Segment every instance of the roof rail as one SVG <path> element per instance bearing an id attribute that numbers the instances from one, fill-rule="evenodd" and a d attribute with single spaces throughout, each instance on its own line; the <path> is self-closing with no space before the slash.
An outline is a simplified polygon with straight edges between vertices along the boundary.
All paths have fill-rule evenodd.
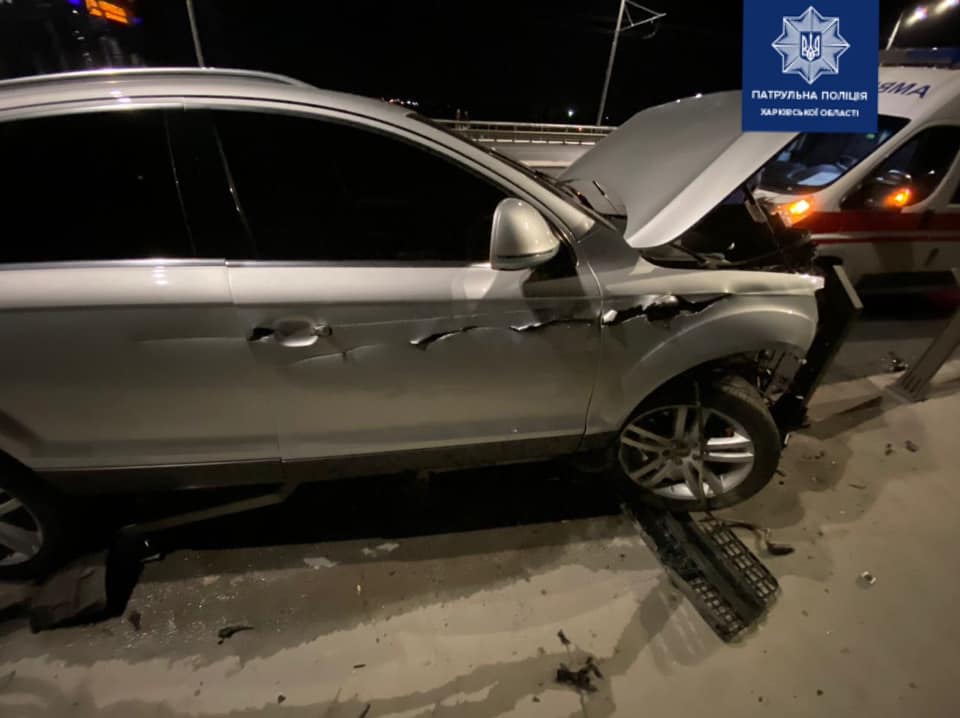
<path id="1" fill-rule="evenodd" d="M 0 81 L 0 87 L 25 86 L 64 81 L 132 76 L 141 77 L 179 75 L 184 76 L 232 77 L 264 80 L 295 87 L 313 87 L 307 83 L 278 74 L 242 69 L 206 67 L 138 67 L 134 68 L 108 68 L 31 76 L 10 79 Z"/>
<path id="2" fill-rule="evenodd" d="M 893 48 L 881 51 L 880 56 L 880 65 L 885 66 L 918 66 L 948 68 L 952 69 L 960 68 L 960 48 Z"/>

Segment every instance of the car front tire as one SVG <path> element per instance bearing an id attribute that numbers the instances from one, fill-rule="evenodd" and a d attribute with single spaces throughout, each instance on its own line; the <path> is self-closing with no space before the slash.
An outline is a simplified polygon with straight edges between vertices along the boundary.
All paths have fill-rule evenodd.
<path id="1" fill-rule="evenodd" d="M 631 496 L 664 509 L 683 512 L 715 510 L 739 504 L 762 490 L 772 479 L 779 463 L 782 448 L 780 433 L 764 400 L 757 390 L 741 377 L 730 375 L 699 382 L 701 415 L 697 411 L 697 393 L 694 382 L 678 383 L 654 394 L 639 407 L 621 432 L 618 443 L 619 472 Z"/>
<path id="2" fill-rule="evenodd" d="M 32 473 L 21 465 L 6 457 L 0 457 L 0 579 L 39 578 L 52 568 L 61 545 L 63 523 L 53 493 L 40 483 Z"/>

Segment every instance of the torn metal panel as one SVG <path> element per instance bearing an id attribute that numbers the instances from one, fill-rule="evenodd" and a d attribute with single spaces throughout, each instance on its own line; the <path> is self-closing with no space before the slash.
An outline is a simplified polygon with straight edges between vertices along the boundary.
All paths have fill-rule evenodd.
<path id="1" fill-rule="evenodd" d="M 572 264 L 555 272 L 498 272 L 487 266 L 347 267 L 329 265 L 262 268 L 230 266 L 231 287 L 246 325 L 255 326 L 287 316 L 306 316 L 330 326 L 333 332 L 309 347 L 293 349 L 254 343 L 249 347 L 263 367 L 271 401 L 275 404 L 281 457 L 286 461 L 386 453 L 582 434 L 600 355 L 600 287 L 588 266 Z"/>
<path id="2" fill-rule="evenodd" d="M 704 311 L 723 299 L 726 295 L 719 295 L 702 299 L 690 299 L 670 295 L 666 295 L 623 310 L 607 310 L 602 316 L 601 321 L 604 326 L 617 326 L 641 317 L 645 317 L 651 321 L 663 321 L 679 316 L 695 314 Z"/>
<path id="3" fill-rule="evenodd" d="M 794 274 L 728 270 L 711 271 L 671 269 L 653 265 L 622 241 L 611 241 L 616 231 L 600 226 L 581 240 L 578 249 L 595 274 L 604 292 L 603 309 L 598 313 L 604 328 L 602 345 L 600 367 L 587 421 L 587 435 L 619 431 L 632 412 L 659 387 L 690 369 L 720 360 L 769 349 L 805 356 L 814 339 L 818 315 L 815 293 L 824 284 L 821 278 Z M 657 297 L 675 296 L 677 303 L 647 314 Z"/>
<path id="4" fill-rule="evenodd" d="M 451 337 L 469 332 L 478 328 L 477 326 L 471 325 L 457 329 L 439 332 L 417 339 L 411 340 L 410 344 L 418 349 L 425 350 L 431 345 L 435 343 Z"/>
<path id="5" fill-rule="evenodd" d="M 562 326 L 585 325 L 593 325 L 596 321 L 592 319 L 579 319 L 570 318 L 566 319 L 559 319 L 534 323 L 526 325 L 512 326 L 510 327 L 512 331 L 523 334 L 545 330 L 551 328 Z"/>

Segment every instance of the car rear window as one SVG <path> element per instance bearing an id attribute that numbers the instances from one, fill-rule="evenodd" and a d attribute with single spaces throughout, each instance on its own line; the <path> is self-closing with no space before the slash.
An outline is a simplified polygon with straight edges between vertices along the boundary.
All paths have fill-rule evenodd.
<path id="1" fill-rule="evenodd" d="M 180 203 L 168 145 L 163 111 L 131 110 L 39 118 L 0 123 L 0 145 L 3 161 L 0 177 L 0 200 L 5 228 L 5 240 L 0 247 L 0 263 L 20 263 L 191 257 L 195 255 Z"/>

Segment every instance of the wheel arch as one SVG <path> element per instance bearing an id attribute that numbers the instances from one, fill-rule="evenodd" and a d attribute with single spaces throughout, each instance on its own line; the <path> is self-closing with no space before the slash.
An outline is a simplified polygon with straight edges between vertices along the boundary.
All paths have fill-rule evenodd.
<path id="1" fill-rule="evenodd" d="M 795 297 L 763 297 L 737 298 L 726 307 L 719 305 L 701 314 L 681 317 L 668 323 L 648 321 L 640 318 L 629 324 L 605 329 L 612 333 L 623 331 L 604 339 L 602 368 L 588 419 L 588 434 L 619 432 L 640 404 L 662 389 L 702 374 L 715 374 L 720 368 L 742 373 L 750 358 L 766 351 L 783 352 L 804 358 L 813 340 L 817 324 L 816 299 Z M 636 357 L 626 349 L 634 342 L 650 342 L 658 333 L 661 339 L 646 353 Z M 746 306 L 741 306 L 739 301 L 747 299 Z M 780 300 L 765 303 L 763 299 Z"/>

